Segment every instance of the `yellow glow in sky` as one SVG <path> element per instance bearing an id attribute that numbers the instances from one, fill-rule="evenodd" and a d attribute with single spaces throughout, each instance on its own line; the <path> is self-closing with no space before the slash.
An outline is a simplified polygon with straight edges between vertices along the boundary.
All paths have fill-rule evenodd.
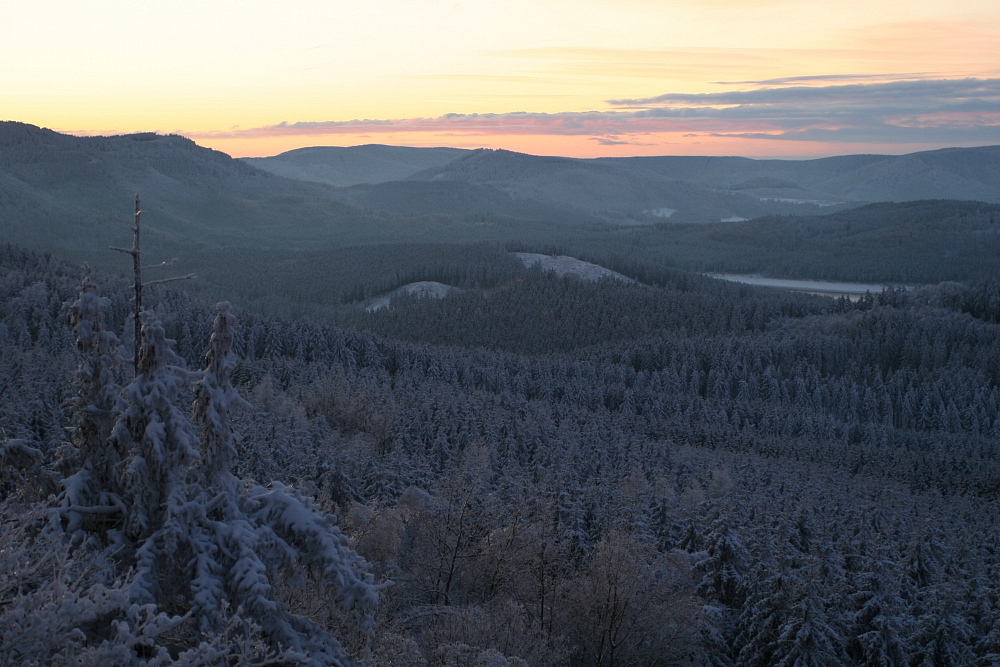
<path id="1" fill-rule="evenodd" d="M 76 133 L 177 132 L 236 156 L 267 155 L 301 146 L 370 143 L 504 147 L 527 152 L 584 156 L 644 154 L 722 154 L 808 156 L 855 152 L 899 152 L 939 146 L 1000 142 L 1000 1 L 890 0 L 520 0 L 456 2 L 452 0 L 121 1 L 7 0 L 0 2 L 0 117 Z M 618 106 L 608 100 L 648 100 L 662 95 L 771 90 L 767 97 L 706 105 L 692 99 Z M 824 89 L 826 97 L 811 99 L 781 90 L 806 87 Z M 987 83 L 957 90 L 949 83 L 973 78 Z M 893 82 L 919 83 L 902 99 Z M 605 112 L 599 122 L 573 114 Z M 654 108 L 655 122 L 640 114 Z M 723 115 L 703 108 L 731 109 Z"/>

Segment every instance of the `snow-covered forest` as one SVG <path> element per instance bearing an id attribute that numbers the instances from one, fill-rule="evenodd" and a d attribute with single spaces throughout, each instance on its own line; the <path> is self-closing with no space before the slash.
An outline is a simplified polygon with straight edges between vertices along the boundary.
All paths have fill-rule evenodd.
<path id="1" fill-rule="evenodd" d="M 1000 658 L 1000 284 L 995 280 L 887 292 L 853 302 L 746 287 L 675 271 L 648 285 L 581 281 L 531 271 L 490 293 L 408 303 L 358 319 L 368 331 L 269 317 L 162 289 L 148 292 L 141 340 L 131 340 L 131 282 L 11 246 L 0 246 L 0 508 L 0 664 L 169 664 L 530 666 L 996 665 Z M 135 344 L 141 346 L 138 372 L 130 364 Z"/>

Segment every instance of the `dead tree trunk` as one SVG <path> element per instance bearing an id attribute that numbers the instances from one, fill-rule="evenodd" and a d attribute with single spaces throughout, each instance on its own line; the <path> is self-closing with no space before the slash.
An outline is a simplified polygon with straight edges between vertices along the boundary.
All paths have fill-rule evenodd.
<path id="1" fill-rule="evenodd" d="M 140 316 L 143 305 L 143 288 L 147 285 L 196 278 L 194 274 L 170 278 L 143 283 L 141 275 L 143 268 L 155 268 L 172 265 L 177 259 L 156 265 L 142 268 L 141 261 L 140 234 L 141 211 L 139 194 L 135 194 L 135 201 L 134 222 L 130 227 L 133 232 L 133 244 L 131 248 L 110 247 L 113 250 L 127 254 L 132 255 L 134 277 L 133 344 L 134 352 L 133 357 L 134 373 L 138 375 L 140 366 L 139 361 L 140 350 L 141 320 Z"/>

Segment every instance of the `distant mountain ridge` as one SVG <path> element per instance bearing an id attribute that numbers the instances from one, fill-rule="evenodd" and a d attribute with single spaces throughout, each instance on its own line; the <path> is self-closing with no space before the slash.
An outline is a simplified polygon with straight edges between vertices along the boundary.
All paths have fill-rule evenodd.
<path id="1" fill-rule="evenodd" d="M 958 199 L 1000 203 L 1000 145 L 966 148 L 950 148 L 899 155 L 849 155 L 809 160 L 759 160 L 737 157 L 697 157 L 675 156 L 618 158 L 597 158 L 597 162 L 617 166 L 642 174 L 653 172 L 667 178 L 684 180 L 722 189 L 738 187 L 754 179 L 772 179 L 826 196 L 846 199 L 853 202 L 910 201 L 925 199 Z"/>
<path id="2" fill-rule="evenodd" d="M 148 234 L 166 244 L 187 243 L 258 246 L 269 243 L 292 248 L 335 233 L 339 226 L 364 223 L 369 214 L 330 196 L 330 187 L 277 177 L 179 136 L 148 133 L 105 137 L 74 137 L 20 123 L 0 122 L 0 231 L 6 239 L 75 256 L 92 248 L 123 243 L 127 234 L 121 223 L 129 220 L 130 203 L 135 193 L 142 194 Z"/>
<path id="3" fill-rule="evenodd" d="M 462 149 L 450 148 L 418 148 L 371 144 L 349 147 L 320 146 L 297 149 L 271 157 L 243 159 L 246 163 L 266 171 L 289 178 L 322 183 L 339 187 L 403 180 L 420 171 L 447 163 L 468 152 Z"/>
<path id="4" fill-rule="evenodd" d="M 528 155 L 504 150 L 396 147 L 377 145 L 301 149 L 261 161 L 235 159 L 179 136 L 150 133 L 117 136 L 75 137 L 22 123 L 0 121 L 0 238 L 80 260 L 104 256 L 107 246 L 127 243 L 132 196 L 142 194 L 148 240 L 165 253 L 190 255 L 202 248 L 313 249 L 376 243 L 464 243 L 482 241 L 558 244 L 581 235 L 625 234 L 629 228 L 688 222 L 715 222 L 772 215 L 817 216 L 875 201 L 905 201 L 932 197 L 1000 202 L 1000 146 L 948 149 L 897 156 L 857 155 L 810 160 L 757 160 L 733 157 L 652 157 L 579 159 Z M 300 169 L 317 165 L 342 179 L 381 181 L 337 187 L 327 182 L 289 178 L 267 171 L 282 160 Z"/>
<path id="5" fill-rule="evenodd" d="M 144 242 L 150 264 L 175 256 L 181 259 L 167 275 L 191 272 L 201 276 L 184 287 L 287 314 L 332 313 L 339 307 L 419 279 L 449 283 L 458 276 L 463 287 L 494 282 L 512 269 L 492 256 L 504 249 L 579 257 L 643 280 L 630 264 L 814 279 L 921 282 L 974 279 L 998 273 L 1000 205 L 950 201 L 876 204 L 862 210 L 839 194 L 899 181 L 895 196 L 915 183 L 930 197 L 937 182 L 956 198 L 975 191 L 987 200 L 996 188 L 997 147 L 945 150 L 901 156 L 845 156 L 815 161 L 763 161 L 740 158 L 635 158 L 580 160 L 491 150 L 457 151 L 457 158 L 425 168 L 420 149 L 358 147 L 357 152 L 407 156 L 407 179 L 342 187 L 281 177 L 181 137 L 151 133 L 106 137 L 74 137 L 21 123 L 0 122 L 0 243 L 14 243 L 115 271 L 127 269 L 128 260 L 107 247 L 129 245 L 133 195 L 142 195 Z M 493 257 L 488 272 L 470 269 L 481 255 Z M 754 218 L 750 222 L 719 223 L 729 217 Z"/>
<path id="6" fill-rule="evenodd" d="M 466 151 L 369 145 L 346 148 L 324 147 L 294 151 L 270 158 L 247 161 L 273 173 L 335 184 L 375 186 L 388 201 L 415 198 L 412 211 L 395 205 L 392 210 L 414 214 L 427 213 L 434 186 L 415 196 L 415 186 L 390 185 L 396 181 L 461 183 L 494 188 L 520 199 L 566 207 L 571 211 L 621 224 L 649 224 L 651 211 L 674 209 L 673 221 L 713 221 L 773 214 L 814 215 L 871 202 L 949 199 L 1000 202 L 1000 146 L 953 148 L 900 155 L 849 155 L 811 160 L 760 160 L 740 157 L 674 156 L 581 159 L 531 155 L 502 150 L 482 149 Z M 440 212 L 456 213 L 455 200 L 476 198 L 475 187 L 462 195 L 455 186 Z M 344 200 L 361 205 L 378 207 L 370 192 L 343 194 Z M 361 171 L 350 177 L 348 165 L 354 165 Z"/>
<path id="7" fill-rule="evenodd" d="M 656 220 L 651 211 L 669 208 L 678 212 L 674 220 L 715 221 L 736 216 L 748 218 L 768 214 L 815 214 L 828 205 L 846 205 L 844 201 L 810 201 L 819 198 L 814 193 L 782 192 L 785 199 L 798 197 L 804 201 L 784 201 L 755 192 L 726 191 L 721 198 L 718 186 L 665 177 L 654 170 L 644 170 L 591 160 L 523 154 L 505 150 L 480 149 L 468 151 L 453 149 L 395 147 L 379 145 L 368 145 L 347 148 L 321 147 L 294 150 L 271 158 L 244 159 L 247 163 L 281 176 L 348 187 L 337 196 L 352 204 L 409 215 L 435 213 L 455 215 L 480 215 L 484 213 L 557 219 L 575 218 L 586 222 L 597 220 L 619 225 L 650 224 Z M 511 201 L 499 202 L 505 196 Z"/>
<path id="8" fill-rule="evenodd" d="M 560 204 L 594 215 L 604 215 L 609 221 L 627 224 L 651 224 L 654 220 L 651 211 L 666 208 L 675 210 L 672 220 L 707 222 L 734 216 L 749 218 L 768 214 L 819 213 L 819 206 L 807 205 L 808 211 L 794 203 L 763 200 L 754 193 L 723 191 L 713 186 L 663 176 L 653 171 L 625 168 L 596 160 L 535 156 L 502 150 L 478 150 L 449 163 L 414 174 L 408 180 L 434 182 L 451 181 L 494 186 L 520 197 Z"/>

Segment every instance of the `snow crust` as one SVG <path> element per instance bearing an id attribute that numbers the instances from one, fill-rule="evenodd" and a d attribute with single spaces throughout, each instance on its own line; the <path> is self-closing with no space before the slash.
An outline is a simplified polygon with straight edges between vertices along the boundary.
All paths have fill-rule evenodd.
<path id="1" fill-rule="evenodd" d="M 637 281 L 604 267 L 569 256 L 553 256 L 541 254 L 517 252 L 513 254 L 519 258 L 526 267 L 539 266 L 542 270 L 554 272 L 558 275 L 574 275 L 589 281 L 597 281 L 603 278 L 610 278 L 629 283 L 636 283 Z"/>

